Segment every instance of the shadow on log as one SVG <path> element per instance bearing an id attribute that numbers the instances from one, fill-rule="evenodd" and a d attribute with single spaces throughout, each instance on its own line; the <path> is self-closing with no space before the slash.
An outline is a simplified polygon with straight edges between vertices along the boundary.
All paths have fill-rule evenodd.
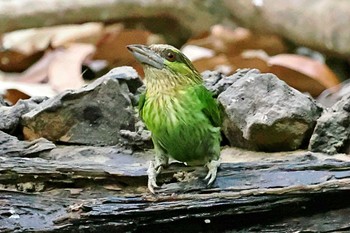
<path id="1" fill-rule="evenodd" d="M 0 232 L 50 232 L 54 231 L 65 232 L 154 232 L 155 228 L 159 232 L 234 232 L 240 230 L 246 232 L 278 232 L 285 231 L 330 232 L 350 229 L 348 218 L 350 211 L 350 157 L 345 155 L 338 155 L 330 157 L 319 154 L 301 151 L 270 154 L 246 151 L 231 148 L 223 150 L 222 155 L 223 164 L 220 168 L 217 179 L 212 187 L 207 187 L 203 179 L 207 170 L 201 167 L 192 168 L 174 163 L 161 176 L 162 187 L 155 196 L 148 193 L 146 187 L 147 162 L 152 156 L 152 152 L 140 153 L 133 153 L 114 147 L 58 147 L 47 153 L 40 153 L 40 157 L 28 158 L 9 156 L 0 156 L 0 186 L 2 190 L 0 194 Z"/>

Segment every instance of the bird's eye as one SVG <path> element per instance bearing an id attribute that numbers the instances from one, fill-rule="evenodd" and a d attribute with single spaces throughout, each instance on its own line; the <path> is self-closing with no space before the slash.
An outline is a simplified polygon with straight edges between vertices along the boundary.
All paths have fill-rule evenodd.
<path id="1" fill-rule="evenodd" d="M 171 62 L 175 61 L 176 59 L 176 54 L 175 53 L 171 51 L 167 51 L 165 55 L 166 59 Z"/>

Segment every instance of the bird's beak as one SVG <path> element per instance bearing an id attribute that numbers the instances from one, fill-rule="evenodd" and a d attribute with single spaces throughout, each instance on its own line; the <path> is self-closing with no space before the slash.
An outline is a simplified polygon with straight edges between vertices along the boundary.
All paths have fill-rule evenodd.
<path id="1" fill-rule="evenodd" d="M 164 58 L 163 58 L 157 54 L 148 47 L 144 45 L 136 44 L 132 44 L 134 45 L 128 45 L 127 48 L 133 55 L 136 59 L 136 60 L 142 64 L 145 64 L 153 67 L 159 69 L 163 69 L 164 65 Z"/>

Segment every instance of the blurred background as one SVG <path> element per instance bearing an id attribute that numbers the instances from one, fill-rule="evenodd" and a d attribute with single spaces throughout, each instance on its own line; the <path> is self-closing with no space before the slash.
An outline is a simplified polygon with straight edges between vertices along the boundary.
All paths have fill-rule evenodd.
<path id="1" fill-rule="evenodd" d="M 242 68 L 256 68 L 263 72 L 272 72 L 293 87 L 316 98 L 326 108 L 350 91 L 349 79 L 350 75 L 349 59 L 350 55 L 350 2 L 345 0 L 300 0 L 296 1 L 256 0 L 107 0 L 72 1 L 63 0 L 0 0 L 0 92 L 9 106 L 20 100 L 40 95 L 49 97 L 68 89 L 76 89 L 104 74 L 114 67 L 121 66 L 133 66 L 143 76 L 142 70 L 125 47 L 129 44 L 142 44 L 165 43 L 178 47 L 191 59 L 198 71 L 213 70 L 229 75 Z"/>

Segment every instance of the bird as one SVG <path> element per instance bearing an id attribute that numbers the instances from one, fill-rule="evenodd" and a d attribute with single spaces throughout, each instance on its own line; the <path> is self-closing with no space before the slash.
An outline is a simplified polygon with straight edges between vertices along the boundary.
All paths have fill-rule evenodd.
<path id="1" fill-rule="evenodd" d="M 153 44 L 148 46 L 139 44 L 133 44 L 126 47 L 138 62 L 142 64 L 146 89 L 139 99 L 139 114 L 146 126 L 151 132 L 155 154 L 154 158 L 150 163 L 147 171 L 148 177 L 148 188 L 151 193 L 155 194 L 155 188 L 160 188 L 157 184 L 157 176 L 168 166 L 169 158 L 182 162 L 189 166 L 198 166 L 202 165 L 208 167 L 208 172 L 204 180 L 208 180 L 208 187 L 215 181 L 220 163 L 221 120 L 219 108 L 217 101 L 213 96 L 211 92 L 205 88 L 201 75 L 195 68 L 189 59 L 178 49 L 170 45 L 164 44 Z"/>

